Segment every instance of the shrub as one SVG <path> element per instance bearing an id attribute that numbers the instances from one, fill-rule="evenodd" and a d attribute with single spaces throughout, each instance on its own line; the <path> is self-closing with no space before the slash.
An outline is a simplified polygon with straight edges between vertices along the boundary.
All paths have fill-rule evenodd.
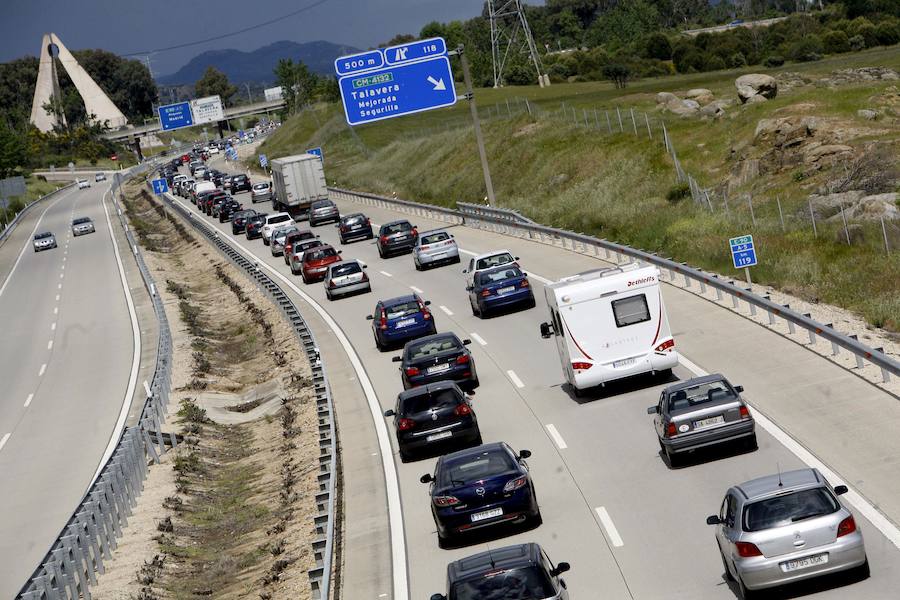
<path id="1" fill-rule="evenodd" d="M 622 89 L 626 87 L 631 71 L 628 66 L 619 64 L 610 64 L 605 66 L 604 66 L 602 71 L 605 78 L 614 82 L 616 88 Z"/>
<path id="2" fill-rule="evenodd" d="M 681 60 L 675 60 L 675 67 L 679 73 L 690 73 L 702 70 L 705 62 L 705 55 L 693 49 L 691 49 L 679 58 Z"/>
<path id="3" fill-rule="evenodd" d="M 857 34 L 849 38 L 849 44 L 852 51 L 860 51 L 866 48 L 865 40 L 862 36 Z"/>
<path id="4" fill-rule="evenodd" d="M 900 27 L 896 24 L 888 22 L 881 22 L 876 28 L 875 32 L 877 41 L 881 45 L 888 46 L 897 44 L 900 40 Z"/>
<path id="5" fill-rule="evenodd" d="M 689 185 L 686 183 L 680 183 L 670 188 L 666 195 L 666 199 L 670 204 L 675 205 L 691 195 L 691 191 Z"/>
<path id="6" fill-rule="evenodd" d="M 830 31 L 822 37 L 822 42 L 825 52 L 830 54 L 843 53 L 847 52 L 851 49 L 848 36 L 842 31 Z"/>
<path id="7" fill-rule="evenodd" d="M 646 53 L 647 57 L 662 60 L 669 60 L 672 56 L 672 46 L 667 36 L 660 32 L 656 32 L 647 37 L 646 43 Z"/>
<path id="8" fill-rule="evenodd" d="M 864 38 L 867 48 L 875 47 L 879 44 L 877 36 L 877 30 L 875 26 L 870 23 L 857 27 L 857 34 Z"/>
<path id="9" fill-rule="evenodd" d="M 771 68 L 782 66 L 786 60 L 782 56 L 778 55 L 769 55 L 764 59 L 763 64 L 765 66 Z"/>
<path id="10" fill-rule="evenodd" d="M 716 55 L 712 55 L 706 62 L 704 66 L 704 71 L 714 71 L 723 70 L 727 68 L 725 61 L 720 57 Z"/>
<path id="11" fill-rule="evenodd" d="M 747 61 L 743 53 L 739 52 L 736 52 L 729 57 L 728 62 L 728 66 L 731 68 L 739 68 L 747 66 Z"/>
<path id="12" fill-rule="evenodd" d="M 794 60 L 804 62 L 812 61 L 820 59 L 824 50 L 821 39 L 815 35 L 807 35 L 793 43 L 790 48 L 790 57 Z"/>

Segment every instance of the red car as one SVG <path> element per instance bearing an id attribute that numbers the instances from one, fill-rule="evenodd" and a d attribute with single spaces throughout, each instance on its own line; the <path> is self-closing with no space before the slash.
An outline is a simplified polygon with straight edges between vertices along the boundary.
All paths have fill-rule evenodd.
<path id="1" fill-rule="evenodd" d="M 189 155 L 188 154 L 184 154 L 183 156 L 182 154 L 181 160 L 182 164 L 187 164 L 189 163 L 191 159 Z"/>
<path id="2" fill-rule="evenodd" d="M 331 245 L 324 245 L 309 249 L 304 252 L 301 267 L 301 273 L 304 284 L 322 280 L 326 274 L 328 266 L 333 263 L 341 261 L 340 252 L 335 250 Z"/>

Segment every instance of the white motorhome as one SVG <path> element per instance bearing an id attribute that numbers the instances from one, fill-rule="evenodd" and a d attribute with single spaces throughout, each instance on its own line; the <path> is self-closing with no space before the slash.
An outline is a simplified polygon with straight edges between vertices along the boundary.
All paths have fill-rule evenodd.
<path id="1" fill-rule="evenodd" d="M 645 263 L 633 262 L 617 267 L 596 269 L 570 276 L 544 288 L 552 322 L 541 324 L 542 337 L 555 339 L 566 380 L 578 397 L 585 390 L 613 380 L 648 372 L 667 372 L 679 362 L 661 293 L 658 268 Z"/>

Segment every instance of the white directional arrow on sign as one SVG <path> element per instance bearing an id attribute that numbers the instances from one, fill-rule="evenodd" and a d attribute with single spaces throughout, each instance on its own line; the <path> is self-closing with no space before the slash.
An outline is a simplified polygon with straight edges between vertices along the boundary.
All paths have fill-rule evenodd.
<path id="1" fill-rule="evenodd" d="M 434 77 L 430 76 L 426 80 L 434 86 L 433 91 L 442 91 L 447 89 L 442 78 L 438 80 L 434 79 Z"/>

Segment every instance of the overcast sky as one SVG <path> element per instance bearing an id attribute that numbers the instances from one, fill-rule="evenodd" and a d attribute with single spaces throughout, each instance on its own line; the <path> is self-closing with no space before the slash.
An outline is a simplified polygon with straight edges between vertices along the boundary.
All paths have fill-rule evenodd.
<path id="1" fill-rule="evenodd" d="M 54 32 L 70 50 L 100 48 L 124 55 L 177 45 L 234 31 L 278 17 L 312 4 L 317 0 L 103 0 L 2 0 L 4 8 L 0 24 L 0 63 L 26 55 L 39 55 L 42 33 Z M 480 14 L 483 0 L 326 0 L 323 4 L 265 27 L 209 43 L 152 55 L 151 64 L 155 76 L 173 73 L 193 57 L 207 50 L 232 48 L 249 51 L 279 40 L 302 42 L 322 40 L 364 48 L 385 42 L 397 33 L 418 33 L 422 25 L 432 20 L 445 21 L 470 18 Z"/>

